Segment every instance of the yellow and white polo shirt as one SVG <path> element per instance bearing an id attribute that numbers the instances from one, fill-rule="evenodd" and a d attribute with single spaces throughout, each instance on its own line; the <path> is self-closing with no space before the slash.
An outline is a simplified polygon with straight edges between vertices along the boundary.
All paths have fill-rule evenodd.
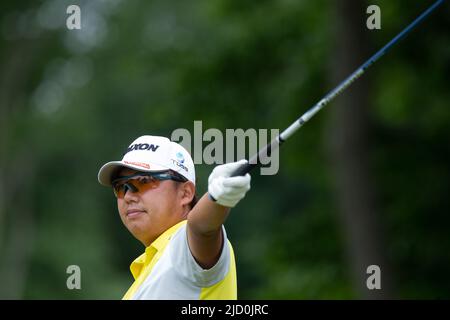
<path id="1" fill-rule="evenodd" d="M 135 299 L 173 299 L 180 300 L 189 299 L 193 300 L 220 299 L 237 299 L 237 287 L 235 262 L 233 249 L 226 236 L 225 228 L 223 226 L 224 245 L 218 262 L 211 269 L 204 269 L 197 264 L 189 248 L 187 238 L 186 219 L 170 228 L 157 238 L 150 246 L 146 248 L 145 253 L 134 260 L 130 267 L 131 272 L 135 280 L 123 298 L 124 300 Z"/>

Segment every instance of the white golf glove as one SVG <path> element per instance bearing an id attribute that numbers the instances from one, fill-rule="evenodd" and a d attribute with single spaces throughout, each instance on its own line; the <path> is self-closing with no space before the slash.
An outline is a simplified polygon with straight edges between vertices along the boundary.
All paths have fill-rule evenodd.
<path id="1" fill-rule="evenodd" d="M 245 195 L 248 190 L 250 190 L 250 185 L 251 177 L 248 173 L 244 176 L 229 177 L 233 172 L 242 165 L 248 162 L 244 159 L 237 162 L 229 163 L 217 166 L 213 170 L 208 179 L 208 192 L 213 201 L 214 199 L 219 204 L 226 207 L 234 207 Z"/>

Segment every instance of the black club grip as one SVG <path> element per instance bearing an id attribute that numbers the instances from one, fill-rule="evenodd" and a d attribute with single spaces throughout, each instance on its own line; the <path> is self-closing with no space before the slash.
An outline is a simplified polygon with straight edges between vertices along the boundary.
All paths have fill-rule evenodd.
<path id="1" fill-rule="evenodd" d="M 274 139 L 257 153 L 258 154 L 253 155 L 248 162 L 244 164 L 234 171 L 231 175 L 231 177 L 239 176 L 243 176 L 250 171 L 261 164 L 261 159 L 267 159 L 271 154 L 272 150 L 274 150 L 280 146 L 283 141 L 283 139 L 282 141 L 279 135 L 278 137 Z"/>
<path id="2" fill-rule="evenodd" d="M 255 163 L 251 164 L 247 162 L 248 163 L 246 163 L 242 165 L 237 169 L 230 175 L 231 177 L 240 176 L 245 176 L 246 173 L 250 172 L 253 168 L 257 166 L 257 164 Z"/>

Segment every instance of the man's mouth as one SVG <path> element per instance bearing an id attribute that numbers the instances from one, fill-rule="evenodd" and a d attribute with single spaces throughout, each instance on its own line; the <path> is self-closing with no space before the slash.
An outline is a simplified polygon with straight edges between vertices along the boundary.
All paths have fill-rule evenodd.
<path id="1" fill-rule="evenodd" d="M 128 209 L 126 214 L 128 218 L 133 218 L 139 216 L 141 214 L 145 213 L 145 211 L 140 209 Z"/>

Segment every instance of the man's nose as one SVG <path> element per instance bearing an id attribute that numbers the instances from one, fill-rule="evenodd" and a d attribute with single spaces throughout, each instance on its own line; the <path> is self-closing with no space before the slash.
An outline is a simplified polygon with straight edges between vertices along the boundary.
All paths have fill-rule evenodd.
<path id="1" fill-rule="evenodd" d="M 130 202 L 135 201 L 137 200 L 138 192 L 137 194 L 138 190 L 132 185 L 127 183 L 127 184 L 124 185 L 124 199 L 126 202 Z"/>

